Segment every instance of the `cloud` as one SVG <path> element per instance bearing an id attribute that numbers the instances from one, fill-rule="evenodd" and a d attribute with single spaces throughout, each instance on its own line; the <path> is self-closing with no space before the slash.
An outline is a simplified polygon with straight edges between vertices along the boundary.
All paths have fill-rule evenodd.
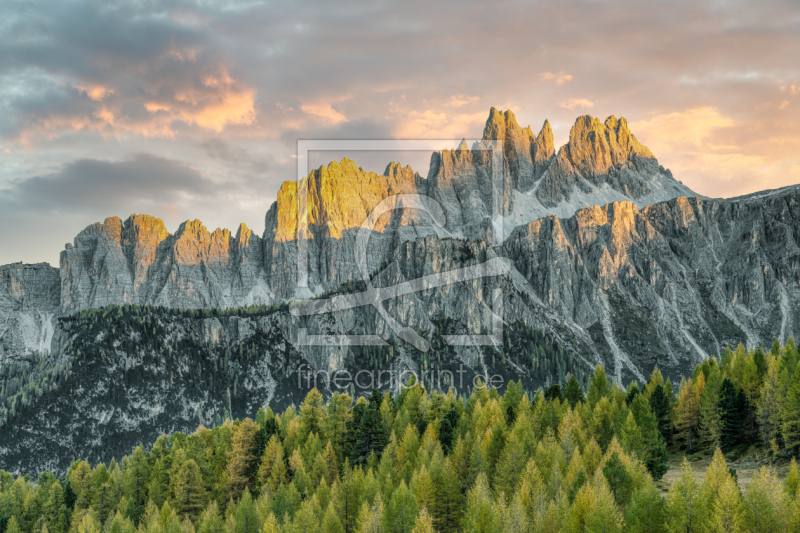
<path id="1" fill-rule="evenodd" d="M 106 96 L 114 92 L 113 90 L 107 88 L 100 85 L 94 85 L 89 87 L 77 86 L 74 88 L 85 94 L 92 100 L 97 101 L 101 101 Z"/>
<path id="2" fill-rule="evenodd" d="M 83 159 L 66 164 L 57 172 L 13 181 L 5 188 L 0 190 L 0 205 L 8 209 L 36 209 L 48 212 L 60 212 L 83 209 L 103 205 L 111 212 L 119 208 L 137 204 L 151 207 L 213 194 L 219 185 L 195 170 L 179 162 L 145 154 L 136 154 L 127 160 L 115 162 L 91 159 Z"/>
<path id="3" fill-rule="evenodd" d="M 800 139 L 791 133 L 774 132 L 753 135 L 753 125 L 726 115 L 715 107 L 706 106 L 656 115 L 646 120 L 630 122 L 631 131 L 652 150 L 662 164 L 671 168 L 674 174 L 697 192 L 711 196 L 720 196 L 719 191 L 726 191 L 728 196 L 750 193 L 756 190 L 775 188 L 800 181 L 800 163 L 796 155 Z M 776 151 L 775 145 L 781 146 L 782 150 Z"/>
<path id="4" fill-rule="evenodd" d="M 449 100 L 443 105 L 446 107 L 452 107 L 456 108 L 464 106 L 478 103 L 480 101 L 480 97 L 476 96 L 470 96 L 462 94 L 451 96 Z"/>
<path id="5" fill-rule="evenodd" d="M 402 117 L 398 117 L 394 133 L 394 137 L 408 139 L 454 139 L 474 136 L 478 137 L 482 131 L 482 127 L 488 115 L 488 111 L 484 110 L 473 113 L 464 113 L 438 112 L 432 109 L 421 111 L 410 111 Z"/>
<path id="6" fill-rule="evenodd" d="M 544 72 L 539 75 L 546 80 L 554 80 L 559 85 L 572 80 L 573 76 L 562 71 L 558 73 Z"/>
<path id="7" fill-rule="evenodd" d="M 333 109 L 330 103 L 314 103 L 312 104 L 305 104 L 301 105 L 301 110 L 306 113 L 331 124 L 338 124 L 342 122 L 347 122 L 347 117 L 343 114 Z"/>
<path id="8" fill-rule="evenodd" d="M 200 147 L 204 149 L 207 156 L 212 159 L 221 161 L 227 164 L 239 173 L 254 173 L 253 178 L 263 180 L 266 173 L 276 170 L 276 164 L 274 158 L 270 155 L 261 155 L 255 154 L 247 149 L 220 138 L 211 138 L 200 143 Z"/>
<path id="9" fill-rule="evenodd" d="M 647 120 L 631 122 L 630 126 L 636 135 L 650 139 L 651 147 L 657 150 L 659 146 L 667 146 L 680 145 L 689 150 L 706 145 L 713 144 L 714 134 L 723 128 L 732 128 L 736 123 L 732 118 L 721 114 L 717 108 L 709 106 L 690 109 L 657 115 Z"/>
<path id="10" fill-rule="evenodd" d="M 559 106 L 566 109 L 572 110 L 576 108 L 589 108 L 594 107 L 595 103 L 585 98 L 574 98 L 563 102 L 559 103 Z"/>

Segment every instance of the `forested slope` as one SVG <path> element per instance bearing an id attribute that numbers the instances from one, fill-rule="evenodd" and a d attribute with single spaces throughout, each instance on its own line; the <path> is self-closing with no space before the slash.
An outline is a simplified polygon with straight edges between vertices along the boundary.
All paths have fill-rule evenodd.
<path id="1" fill-rule="evenodd" d="M 375 391 L 367 398 L 335 393 L 326 404 L 317 389 L 308 393 L 301 405 L 277 414 L 261 408 L 255 417 L 158 438 L 151 447 L 138 447 L 120 460 L 93 465 L 75 460 L 64 479 L 44 472 L 36 482 L 0 471 L 0 531 L 11 533 L 113 532 L 118 533 L 227 533 L 528 532 L 532 531 L 617 532 L 797 531 L 800 526 L 800 474 L 793 459 L 786 481 L 780 482 L 771 466 L 764 465 L 745 488 L 739 487 L 721 452 L 755 441 L 766 441 L 774 459 L 787 460 L 800 447 L 800 374 L 797 351 L 792 341 L 769 350 L 728 350 L 721 361 L 706 361 L 676 389 L 656 370 L 646 384 L 619 389 L 598 366 L 585 392 L 575 378 L 530 396 L 515 382 L 501 396 L 496 389 L 477 388 L 467 397 L 430 391 L 413 381 L 396 396 Z M 653 483 L 666 469 L 668 440 L 674 453 L 697 448 L 717 451 L 701 483 L 687 463 L 665 499 Z"/>

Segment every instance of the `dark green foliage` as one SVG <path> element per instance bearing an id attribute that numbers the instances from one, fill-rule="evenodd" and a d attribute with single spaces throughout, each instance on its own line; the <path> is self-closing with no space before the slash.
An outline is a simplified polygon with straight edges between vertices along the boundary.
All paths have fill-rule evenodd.
<path id="1" fill-rule="evenodd" d="M 754 356 L 754 361 L 760 378 L 762 381 L 767 372 L 768 366 L 765 353 L 762 346 L 758 346 L 755 351 Z"/>
<path id="2" fill-rule="evenodd" d="M 563 396 L 561 388 L 558 384 L 554 384 L 549 387 L 545 390 L 545 400 L 551 401 L 557 399 L 562 402 Z"/>
<path id="3" fill-rule="evenodd" d="M 605 477 L 608 483 L 615 500 L 618 504 L 623 506 L 627 504 L 634 486 L 634 480 L 627 470 L 616 452 L 614 452 L 609 458 L 602 470 Z"/>
<path id="4" fill-rule="evenodd" d="M 517 417 L 520 402 L 525 393 L 521 382 L 510 381 L 503 397 L 503 401 L 502 403 L 507 423 L 510 425 L 514 423 Z"/>
<path id="5" fill-rule="evenodd" d="M 641 392 L 639 388 L 637 383 L 634 382 L 630 384 L 626 393 L 626 404 L 630 406 L 633 401 Z"/>
<path id="6" fill-rule="evenodd" d="M 380 405 L 382 401 L 382 396 L 375 390 L 373 390 L 368 406 L 360 417 L 359 423 L 350 453 L 350 459 L 352 464 L 357 465 L 364 465 L 373 452 L 379 459 L 388 441 L 388 437 L 386 430 L 380 411 Z"/>
<path id="7" fill-rule="evenodd" d="M 722 380 L 719 396 L 719 409 L 721 429 L 720 445 L 725 448 L 737 445 L 741 436 L 742 414 L 741 395 L 735 384 L 727 377 Z"/>
<path id="8" fill-rule="evenodd" d="M 572 484 L 568 489 L 568 497 L 570 502 L 573 502 L 578 491 L 587 483 L 588 477 L 584 468 L 581 468 L 578 472 Z"/>
<path id="9" fill-rule="evenodd" d="M 514 364 L 527 370 L 527 376 L 523 376 L 531 388 L 542 385 L 548 386 L 555 383 L 562 383 L 568 373 L 574 374 L 580 377 L 585 375 L 586 368 L 564 350 L 564 346 L 557 342 L 547 333 L 532 328 L 521 321 L 517 321 L 509 326 L 505 326 L 502 356 L 499 363 L 507 359 Z M 504 368 L 502 364 L 496 365 Z"/>
<path id="10" fill-rule="evenodd" d="M 640 432 L 643 446 L 648 452 L 646 456 L 641 458 L 645 463 L 649 471 L 654 479 L 658 480 L 665 474 L 669 466 L 668 462 L 667 443 L 659 431 L 656 418 L 649 404 L 642 395 L 636 395 L 632 401 L 630 407 Z"/>
<path id="11" fill-rule="evenodd" d="M 658 385 L 654 389 L 650 397 L 649 402 L 651 408 L 656 419 L 659 431 L 665 440 L 669 441 L 671 435 L 672 423 L 670 418 L 671 408 L 670 401 L 662 385 Z"/>
<path id="12" fill-rule="evenodd" d="M 439 432 L 439 439 L 445 452 L 449 452 L 452 448 L 456 430 L 460 416 L 455 409 L 450 409 L 442 421 Z"/>
<path id="13" fill-rule="evenodd" d="M 658 432 L 656 444 L 650 451 L 651 452 L 646 462 L 646 465 L 648 470 L 655 480 L 660 480 L 669 469 L 669 458 L 666 439 Z"/>
<path id="14" fill-rule="evenodd" d="M 570 404 L 570 406 L 574 408 L 577 403 L 584 400 L 584 392 L 577 379 L 574 375 L 571 375 L 564 389 L 564 397 Z"/>

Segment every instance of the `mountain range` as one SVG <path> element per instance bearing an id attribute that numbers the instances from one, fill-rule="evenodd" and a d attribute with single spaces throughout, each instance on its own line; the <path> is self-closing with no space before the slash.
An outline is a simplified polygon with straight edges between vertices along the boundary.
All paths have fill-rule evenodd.
<path id="1" fill-rule="evenodd" d="M 303 368 L 324 371 L 391 368 L 417 370 L 468 368 L 469 376 L 497 374 L 534 388 L 561 381 L 567 371 L 584 377 L 598 363 L 619 383 L 644 379 L 656 365 L 675 382 L 699 362 L 740 343 L 753 347 L 787 339 L 800 327 L 799 186 L 728 199 L 702 198 L 673 177 L 632 134 L 625 119 L 579 117 L 571 129 L 568 143 L 556 150 L 550 125 L 546 120 L 539 133 L 519 126 L 513 113 L 491 109 L 481 142 L 433 153 L 427 177 L 393 162 L 382 175 L 365 171 L 347 158 L 312 171 L 301 182 L 284 182 L 267 214 L 261 237 L 246 227 L 209 232 L 199 220 L 187 221 L 171 234 L 160 219 L 145 214 L 89 225 L 61 253 L 60 266 L 12 264 L 0 267 L 0 428 L 0 467 L 13 471 L 60 470 L 76 455 L 106 460 L 164 432 L 189 431 L 220 416 L 250 416 L 260 404 L 281 408 L 301 400 L 308 388 L 299 377 Z M 292 306 L 367 290 L 359 264 L 361 226 L 379 204 L 394 208 L 373 220 L 364 254 L 371 285 L 385 289 L 428 277 L 444 281 L 384 300 L 384 312 L 427 342 L 427 352 L 399 339 L 376 306 L 337 308 L 325 314 L 298 316 Z M 501 288 L 503 341 L 497 346 L 448 346 L 444 336 L 485 334 L 492 328 L 497 290 Z M 464 280 L 456 273 L 495 260 L 509 266 L 501 273 Z M 341 340 L 346 336 L 378 335 L 384 345 L 359 348 Z M 300 334 L 338 336 L 335 345 L 302 345 Z M 425 211 L 397 199 L 414 197 L 437 209 Z"/>

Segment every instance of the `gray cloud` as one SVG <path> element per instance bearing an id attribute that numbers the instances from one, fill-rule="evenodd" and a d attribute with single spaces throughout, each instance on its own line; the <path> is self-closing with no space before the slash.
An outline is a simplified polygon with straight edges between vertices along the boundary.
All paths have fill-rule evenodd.
<path id="1" fill-rule="evenodd" d="M 115 162 L 87 159 L 82 159 L 69 163 L 56 173 L 12 181 L 7 188 L 0 190 L 0 204 L 7 209 L 24 209 L 55 213 L 85 210 L 100 205 L 104 206 L 111 212 L 133 205 L 155 206 L 188 200 L 213 194 L 219 186 L 195 170 L 177 162 L 145 154 L 137 154 L 128 160 Z"/>

